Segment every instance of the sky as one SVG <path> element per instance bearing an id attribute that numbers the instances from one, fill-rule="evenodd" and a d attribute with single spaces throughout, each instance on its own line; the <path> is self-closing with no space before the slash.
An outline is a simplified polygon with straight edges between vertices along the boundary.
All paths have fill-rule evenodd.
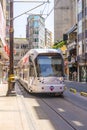
<path id="1" fill-rule="evenodd" d="M 27 18 L 29 15 L 30 14 L 40 14 L 42 11 L 44 15 L 43 16 L 45 19 L 46 17 L 45 22 L 45 27 L 50 30 L 53 34 L 54 36 L 54 14 L 53 10 L 50 14 L 50 12 L 53 8 L 54 4 L 54 0 L 49 0 L 50 2 L 51 3 L 46 3 L 43 5 L 35 9 L 33 11 L 32 9 L 36 7 L 37 7 L 37 6 L 42 4 L 43 3 L 29 2 L 16 2 L 19 1 L 23 1 L 21 0 L 13 0 L 15 1 L 13 5 L 14 7 L 14 12 L 13 10 L 14 14 L 14 22 L 13 20 L 14 28 L 14 37 L 25 38 L 26 36 L 26 30 Z M 48 1 L 46 0 L 35 0 L 38 1 Z M 28 12 L 26 11 L 29 11 L 29 12 L 28 13 L 23 15 L 23 13 Z M 47 14 L 49 15 L 47 18 Z M 31 1 L 33 1 L 33 0 L 29 0 Z M 32 11 L 31 11 L 28 10 L 31 10 L 32 10 Z M 18 16 L 21 15 L 20 17 Z M 28 0 L 26 0 L 28 1 L 30 1 Z"/>

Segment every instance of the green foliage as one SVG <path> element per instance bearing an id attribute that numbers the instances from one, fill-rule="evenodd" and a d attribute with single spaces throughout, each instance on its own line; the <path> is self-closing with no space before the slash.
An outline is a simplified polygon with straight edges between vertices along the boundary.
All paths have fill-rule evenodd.
<path id="1" fill-rule="evenodd" d="M 56 48 L 61 48 L 62 46 L 66 44 L 66 42 L 65 41 L 62 41 L 54 43 L 53 47 L 51 48 L 58 49 Z"/>

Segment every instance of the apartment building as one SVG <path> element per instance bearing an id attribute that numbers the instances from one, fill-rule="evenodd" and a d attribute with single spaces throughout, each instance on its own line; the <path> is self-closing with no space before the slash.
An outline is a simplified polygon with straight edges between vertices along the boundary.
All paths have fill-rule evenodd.
<path id="1" fill-rule="evenodd" d="M 8 59 L 8 56 L 6 50 L 5 52 L 6 40 L 6 29 L 5 31 L 6 27 L 6 1 L 4 0 L 0 0 L 0 84 L 2 82 L 4 75 L 4 71 L 2 71 L 6 69 L 6 63 Z"/>
<path id="2" fill-rule="evenodd" d="M 48 48 L 52 48 L 53 43 L 52 42 L 52 32 L 50 31 L 46 28 L 45 29 L 45 47 Z"/>
<path id="3" fill-rule="evenodd" d="M 78 74 L 77 67 L 78 66 L 77 59 L 77 24 L 76 24 L 72 26 L 73 27 L 69 29 L 66 33 L 68 36 L 67 45 L 66 43 L 67 46 L 67 50 L 66 52 L 67 56 L 66 54 L 65 64 L 66 62 L 65 67 L 65 73 L 67 73 L 69 81 L 70 80 L 78 81 L 77 80 L 77 72 Z M 75 77 L 74 75 L 75 73 Z"/>
<path id="4" fill-rule="evenodd" d="M 73 27 L 69 29 L 66 33 L 68 36 L 67 47 L 68 59 L 66 68 L 67 72 L 68 76 L 69 74 L 69 79 L 71 80 L 75 80 L 82 82 L 87 82 L 87 0 L 79 0 L 75 1 L 77 2 L 76 4 L 77 10 L 76 14 L 77 20 L 76 24 L 72 26 Z M 74 72 L 78 73 L 77 74 L 77 75 L 76 79 L 74 79 Z"/>
<path id="5" fill-rule="evenodd" d="M 42 16 L 34 14 L 30 15 L 29 16 L 27 19 L 26 33 L 26 37 L 29 42 L 29 45 L 30 49 L 35 48 L 44 48 L 45 46 L 45 20 Z"/>
<path id="6" fill-rule="evenodd" d="M 10 4 L 9 0 L 6 0 L 6 40 L 8 44 L 9 40 L 9 34 L 10 22 Z"/>
<path id="7" fill-rule="evenodd" d="M 27 40 L 25 39 L 27 38 L 14 38 L 14 66 L 17 66 L 17 64 L 20 60 L 29 50 L 29 44 Z"/>
<path id="8" fill-rule="evenodd" d="M 63 39 L 63 34 L 65 34 L 69 28 L 70 28 L 74 25 L 76 24 L 76 0 L 54 0 L 54 39 L 55 43 L 57 40 L 60 41 Z"/>
<path id="9" fill-rule="evenodd" d="M 77 43 L 77 54 L 78 68 L 78 80 L 82 82 L 87 82 L 87 0 L 77 0 L 77 19 L 78 17 L 77 21 L 78 19 L 77 23 L 78 25 L 77 38 L 78 42 Z"/>

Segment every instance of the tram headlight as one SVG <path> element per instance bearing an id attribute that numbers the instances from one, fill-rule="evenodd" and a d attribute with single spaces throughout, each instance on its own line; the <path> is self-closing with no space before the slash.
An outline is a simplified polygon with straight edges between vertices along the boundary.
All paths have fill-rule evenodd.
<path id="1" fill-rule="evenodd" d="M 62 77 L 59 78 L 60 83 L 64 83 L 64 78 Z"/>
<path id="2" fill-rule="evenodd" d="M 63 77 L 59 77 L 59 80 L 62 81 L 63 81 Z"/>

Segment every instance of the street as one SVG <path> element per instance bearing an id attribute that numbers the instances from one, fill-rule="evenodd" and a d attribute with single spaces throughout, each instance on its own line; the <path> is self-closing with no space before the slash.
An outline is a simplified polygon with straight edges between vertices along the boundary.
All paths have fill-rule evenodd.
<path id="1" fill-rule="evenodd" d="M 30 94 L 18 83 L 16 83 L 16 91 L 18 96 L 17 97 L 18 103 L 21 110 L 22 108 L 22 114 L 20 113 L 21 115 L 25 116 L 26 123 L 28 128 L 31 130 L 51 130 L 87 130 L 87 120 L 86 122 L 87 114 L 87 97 L 84 97 L 79 94 L 81 93 L 77 93 L 75 94 L 70 92 L 69 89 L 66 89 L 63 96 L 61 97 L 56 95 L 56 96 L 45 95 L 41 94 L 42 95 L 34 94 Z M 23 118 L 25 117 L 20 117 Z"/>
<path id="2" fill-rule="evenodd" d="M 87 120 L 86 122 L 87 114 L 87 0 L 49 0 L 17 0 L 19 1 L 11 0 L 0 0 L 0 130 L 87 130 Z"/>
<path id="3" fill-rule="evenodd" d="M 87 92 L 87 83 L 86 82 L 82 83 L 83 82 L 78 82 L 74 81 L 76 82 L 72 81 L 67 81 L 66 79 L 65 83 L 67 88 L 73 88 L 77 90 L 77 92 Z"/>

